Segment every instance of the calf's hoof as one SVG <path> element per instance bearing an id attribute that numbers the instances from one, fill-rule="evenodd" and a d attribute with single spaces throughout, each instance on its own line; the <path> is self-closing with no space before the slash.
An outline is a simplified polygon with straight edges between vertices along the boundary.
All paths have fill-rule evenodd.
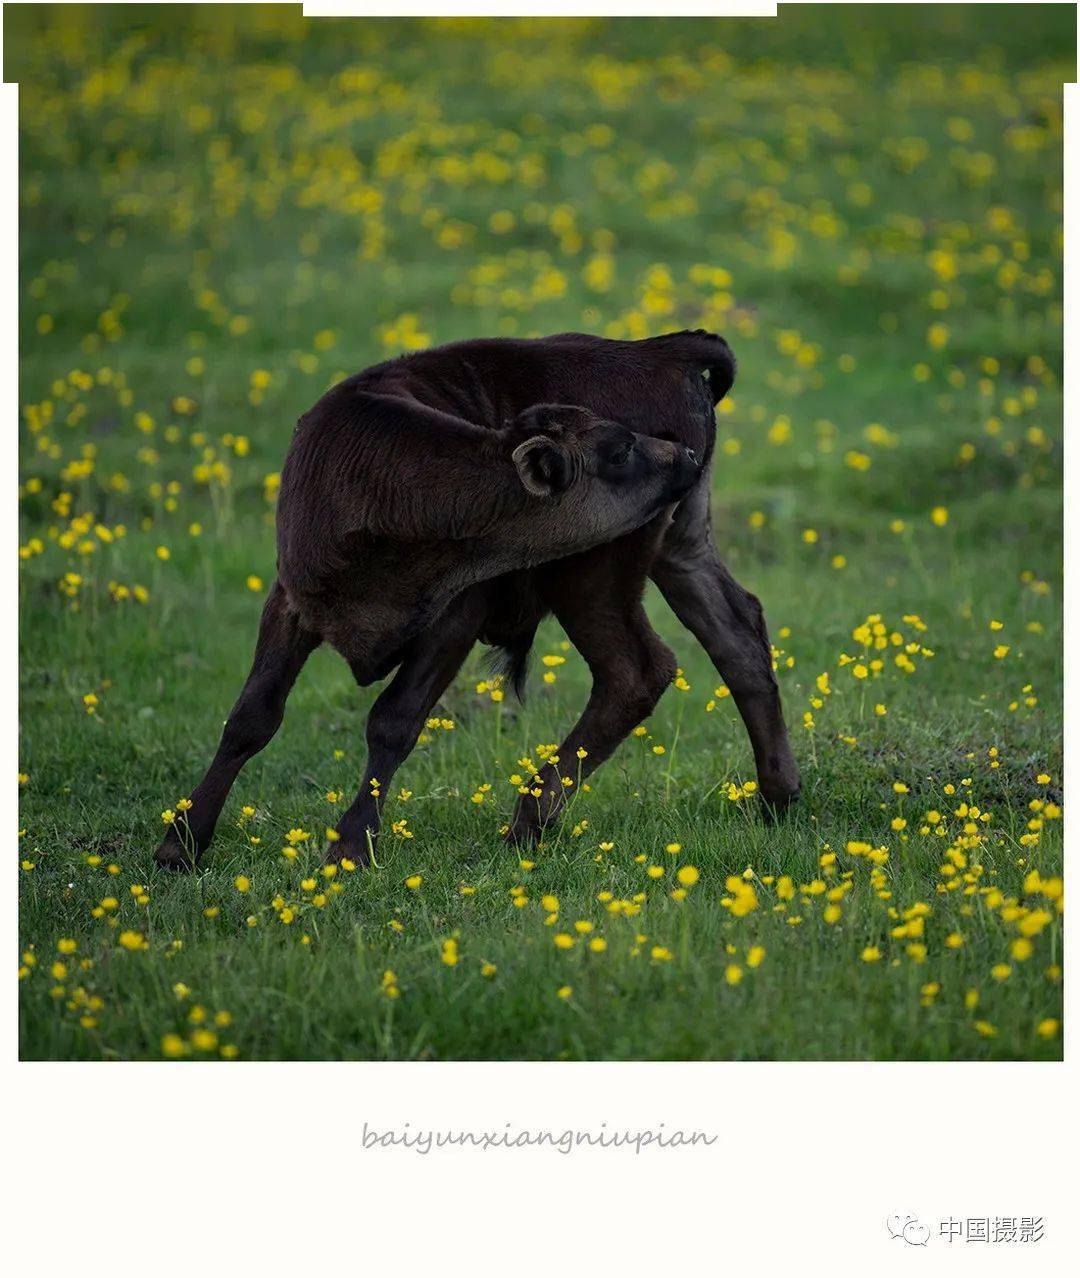
<path id="1" fill-rule="evenodd" d="M 154 856 L 155 862 L 159 867 L 175 871 L 184 872 L 192 870 L 197 859 L 196 854 L 190 849 L 183 846 L 178 839 L 169 834 L 162 842 L 156 850 Z"/>
<path id="2" fill-rule="evenodd" d="M 507 843 L 524 848 L 534 847 L 542 841 L 548 831 L 554 827 L 561 815 L 565 798 L 561 789 L 546 788 L 539 799 L 532 795 L 524 795 L 519 798 L 510 824 L 503 837 Z"/>
<path id="3" fill-rule="evenodd" d="M 324 859 L 324 864 L 340 864 L 346 860 L 358 868 L 367 868 L 371 863 L 372 858 L 371 853 L 377 846 L 377 839 L 372 836 L 370 848 L 366 839 L 362 844 L 353 840 L 342 838 L 329 843 Z"/>
<path id="4" fill-rule="evenodd" d="M 515 817 L 503 835 L 503 841 L 514 847 L 523 848 L 533 848 L 540 842 L 543 835 L 543 827 L 533 819 L 523 818 L 519 815 Z"/>
<path id="5" fill-rule="evenodd" d="M 324 859 L 324 864 L 340 864 L 346 860 L 356 867 L 366 867 L 373 863 L 377 851 L 380 824 L 378 810 L 369 810 L 346 814 L 336 828 L 337 838 L 329 840 Z"/>
<path id="6" fill-rule="evenodd" d="M 766 786 L 762 784 L 760 789 L 761 809 L 766 821 L 771 822 L 782 816 L 801 796 L 801 783 L 796 780 Z"/>

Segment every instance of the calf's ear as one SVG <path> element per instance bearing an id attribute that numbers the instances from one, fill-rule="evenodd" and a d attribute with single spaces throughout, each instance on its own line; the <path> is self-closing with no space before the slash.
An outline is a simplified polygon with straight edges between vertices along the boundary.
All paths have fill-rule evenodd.
<path id="1" fill-rule="evenodd" d="M 572 482 L 573 469 L 569 453 L 563 445 L 545 436 L 534 436 L 515 448 L 511 455 L 524 488 L 533 496 L 547 498 L 558 495 L 566 490 Z"/>

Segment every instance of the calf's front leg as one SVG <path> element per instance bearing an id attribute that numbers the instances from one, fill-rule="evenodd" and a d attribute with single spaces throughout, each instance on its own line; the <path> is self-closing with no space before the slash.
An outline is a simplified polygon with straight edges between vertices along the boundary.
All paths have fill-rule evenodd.
<path id="1" fill-rule="evenodd" d="M 264 606 L 252 667 L 240 696 L 229 715 L 215 757 L 201 782 L 190 795 L 190 807 L 178 814 L 154 856 L 159 866 L 175 869 L 192 868 L 209 844 L 222 808 L 234 782 L 245 763 L 268 744 L 282 722 L 286 699 L 305 661 L 320 641 L 319 636 L 305 630 L 288 604 L 283 587 L 275 581 Z"/>

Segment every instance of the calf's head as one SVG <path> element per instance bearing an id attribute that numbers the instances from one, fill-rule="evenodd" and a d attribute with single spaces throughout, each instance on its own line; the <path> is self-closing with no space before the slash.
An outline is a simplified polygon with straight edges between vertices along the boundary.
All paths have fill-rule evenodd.
<path id="1" fill-rule="evenodd" d="M 700 463 L 692 451 L 679 443 L 637 434 L 621 424 L 598 417 L 582 407 L 542 403 L 524 410 L 508 429 L 512 460 L 524 490 L 558 513 L 557 520 L 587 530 L 602 541 L 641 525 L 661 508 L 685 495 L 700 474 Z"/>

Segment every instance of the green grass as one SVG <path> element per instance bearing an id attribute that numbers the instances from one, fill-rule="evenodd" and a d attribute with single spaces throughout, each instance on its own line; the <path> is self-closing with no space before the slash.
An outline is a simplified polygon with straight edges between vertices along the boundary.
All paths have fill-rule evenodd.
<path id="1" fill-rule="evenodd" d="M 252 1058 L 1060 1058 L 1062 933 L 1054 878 L 1061 873 L 1061 83 L 1074 77 L 1069 8 L 790 9 L 776 21 L 303 23 L 298 9 L 7 8 L 7 78 L 20 80 L 22 232 L 21 765 L 21 1051 L 25 1058 L 151 1058 L 179 1040 L 186 1055 Z M 537 651 L 567 658 L 546 684 L 538 661 L 524 707 L 475 691 L 485 669 L 476 652 L 437 712 L 456 726 L 430 733 L 390 786 L 378 869 L 342 875 L 321 909 L 313 901 L 326 830 L 350 800 L 363 768 L 363 719 L 377 689 L 359 691 L 334 653 L 319 651 L 300 678 L 279 737 L 243 774 L 199 874 L 175 878 L 152 867 L 162 816 L 200 777 L 249 662 L 262 594 L 245 583 L 273 577 L 273 484 L 294 421 L 334 378 L 397 351 L 409 331 L 431 340 L 581 328 L 623 336 L 703 324 L 727 334 L 741 359 L 738 385 L 719 416 L 714 517 L 721 553 L 766 606 L 805 799 L 780 825 L 764 826 L 751 799 L 728 797 L 753 776 L 746 736 L 705 655 L 656 597 L 647 606 L 687 679 L 596 776 L 527 867 L 498 837 L 514 801 L 517 760 L 563 737 L 587 697 L 587 671 L 550 622 Z M 906 674 L 889 639 L 879 673 L 853 633 L 871 614 L 916 648 Z M 756 909 L 732 910 L 731 875 L 755 884 Z M 296 827 L 312 833 L 292 864 L 279 851 Z M 826 922 L 827 892 L 848 881 L 838 920 Z M 670 895 L 683 866 L 700 871 L 681 902 Z M 965 835 L 961 802 L 991 815 Z M 922 904 L 922 936 L 893 935 Z M 888 850 L 877 868 L 848 843 Z M 78 946 L 51 974 L 62 937 Z M 149 595 L 115 601 L 110 582 Z"/>

